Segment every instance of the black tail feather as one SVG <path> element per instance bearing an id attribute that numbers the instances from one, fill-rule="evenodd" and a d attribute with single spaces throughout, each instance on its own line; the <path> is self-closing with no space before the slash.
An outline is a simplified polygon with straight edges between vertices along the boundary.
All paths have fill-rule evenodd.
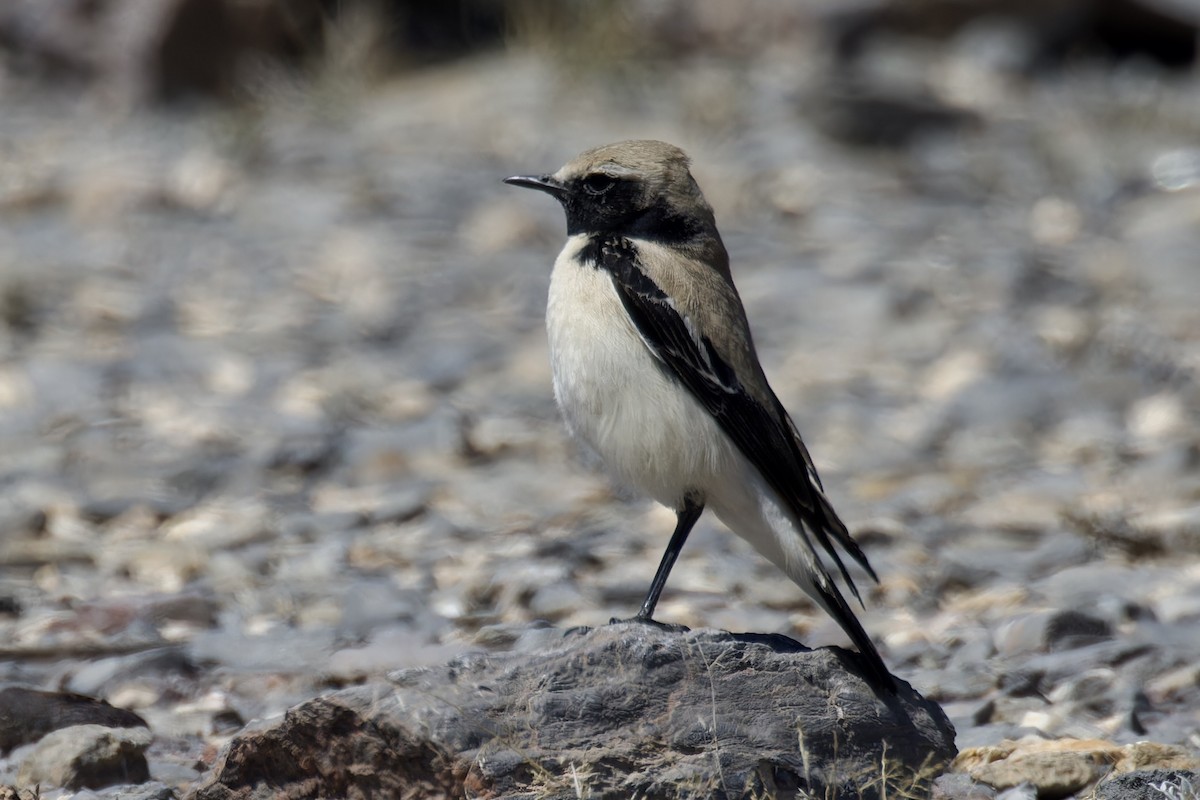
<path id="1" fill-rule="evenodd" d="M 813 575 L 815 584 L 820 594 L 820 602 L 851 639 L 859 653 L 866 669 L 864 676 L 876 691 L 897 694 L 897 685 L 874 644 L 843 597 L 827 574 Z"/>

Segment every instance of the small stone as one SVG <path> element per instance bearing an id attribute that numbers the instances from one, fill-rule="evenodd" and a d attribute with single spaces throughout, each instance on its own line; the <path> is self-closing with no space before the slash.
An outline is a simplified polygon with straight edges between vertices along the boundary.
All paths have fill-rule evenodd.
<path id="1" fill-rule="evenodd" d="M 1161 189 L 1174 192 L 1200 185 L 1200 149 L 1192 148 L 1183 148 L 1164 152 L 1155 157 L 1151 165 L 1150 172 L 1153 180 Z"/>
<path id="2" fill-rule="evenodd" d="M 443 662 L 461 653 L 463 648 L 456 644 L 439 644 L 430 642 L 428 634 L 409 626 L 394 626 L 375 632 L 368 643 L 362 646 L 337 650 L 329 657 L 325 670 L 328 676 L 347 683 L 360 681 L 369 676 L 378 677 L 398 668 L 414 668 Z"/>
<path id="3" fill-rule="evenodd" d="M 1200 504 L 1152 511 L 1136 515 L 1131 521 L 1137 532 L 1142 536 L 1151 538 L 1162 543 L 1163 549 L 1173 552 L 1195 552 L 1200 546 Z"/>
<path id="4" fill-rule="evenodd" d="M 1032 238 L 1040 244 L 1050 246 L 1062 246 L 1068 244 L 1077 238 L 1082 228 L 1083 218 L 1079 208 L 1069 201 L 1056 197 L 1043 197 L 1036 202 L 1030 212 L 1029 225 Z"/>
<path id="5" fill-rule="evenodd" d="M 193 150 L 184 154 L 172 170 L 164 190 L 166 197 L 183 208 L 199 211 L 217 210 L 234 182 L 237 172 L 233 165 L 215 154 L 204 150 Z"/>
<path id="6" fill-rule="evenodd" d="M 529 602 L 529 609 L 532 614 L 551 621 L 555 621 L 567 616 L 578 609 L 587 605 L 586 600 L 582 594 L 573 583 L 565 581 L 558 581 L 542 586 L 536 590 Z"/>
<path id="7" fill-rule="evenodd" d="M 962 773 L 947 773 L 934 780 L 932 791 L 931 800 L 994 800 L 997 792 L 993 788 L 976 782 L 967 775 Z"/>
<path id="8" fill-rule="evenodd" d="M 996 795 L 996 800 L 1039 800 L 1040 795 L 1037 787 L 1031 783 L 1026 782 L 1005 790 Z"/>
<path id="9" fill-rule="evenodd" d="M 1152 768 L 1195 771 L 1200 769 L 1200 757 L 1192 750 L 1181 746 L 1141 741 L 1122 747 L 1116 762 L 1117 769 L 1121 772 Z"/>
<path id="10" fill-rule="evenodd" d="M 1045 632 L 1046 647 L 1050 650 L 1064 650 L 1095 643 L 1110 638 L 1113 632 L 1110 625 L 1105 621 L 1078 611 L 1067 610 L 1054 613 L 1048 620 Z"/>
<path id="11" fill-rule="evenodd" d="M 1178 393 L 1170 391 L 1165 391 L 1137 400 L 1130 408 L 1126 421 L 1129 433 L 1137 444 L 1147 446 L 1179 437 L 1193 427 L 1188 409 Z"/>
<path id="12" fill-rule="evenodd" d="M 47 523 L 47 515 L 43 509 L 29 506 L 11 501 L 0 502 L 0 538 L 7 540 L 38 533 L 44 529 Z"/>
<path id="13" fill-rule="evenodd" d="M 1027 739 L 1019 742 L 1005 742 L 997 746 L 974 748 L 960 752 L 951 769 L 963 771 L 974 779 L 1000 789 L 1009 789 L 1028 784 L 1037 790 L 1031 797 L 1064 798 L 1086 787 L 1100 777 L 1108 768 L 1105 756 L 1117 748 L 1111 743 L 1093 740 L 1048 740 Z"/>
<path id="14" fill-rule="evenodd" d="M 390 491 L 382 498 L 371 512 L 369 516 L 372 523 L 396 523 L 405 522 L 418 516 L 425 511 L 429 495 L 428 489 L 423 486 L 409 486 L 403 488 Z"/>
<path id="15" fill-rule="evenodd" d="M 1078 352 L 1081 347 L 1086 344 L 1090 333 L 1090 325 L 1088 315 L 1081 310 L 1063 305 L 1053 305 L 1038 310 L 1033 324 L 1039 339 L 1058 353 L 1071 354 Z"/>
<path id="16" fill-rule="evenodd" d="M 267 469 L 282 471 L 292 471 L 305 475 L 313 475 L 335 464 L 339 453 L 339 443 L 333 434 L 323 431 L 313 431 L 288 436 L 277 445 L 267 462 Z"/>
<path id="17" fill-rule="evenodd" d="M 124 786 L 111 796 L 111 800 L 177 800 L 178 796 L 175 790 L 160 779 L 135 786 Z M 77 795 L 78 800 L 85 800 Z"/>
<path id="18" fill-rule="evenodd" d="M 528 207 L 505 201 L 490 203 L 472 210 L 460 228 L 460 234 L 470 251 L 477 255 L 490 256 L 537 239 L 545 238 L 540 217 L 533 214 Z"/>
<path id="19" fill-rule="evenodd" d="M 28 785 L 41 784 L 69 789 L 96 788 L 117 784 L 140 783 L 150 779 L 145 754 L 154 736 L 145 728 L 113 728 L 90 724 L 63 728 L 46 735 L 25 758 L 18 771 L 18 782 Z"/>
<path id="20" fill-rule="evenodd" d="M 1200 686 L 1200 664 L 1189 663 L 1163 673 L 1150 680 L 1146 685 L 1146 692 L 1154 702 L 1165 702 L 1194 690 Z"/>
<path id="21" fill-rule="evenodd" d="M 473 422 L 464 432 L 465 446 L 469 454 L 475 457 L 493 458 L 514 452 L 531 452 L 541 440 L 542 428 L 525 419 L 508 417 L 488 416 Z"/>
<path id="22" fill-rule="evenodd" d="M 1045 646 L 1045 631 L 1052 613 L 1048 611 L 1039 611 L 1016 615 L 999 625 L 994 634 L 995 650 L 1002 656 L 1009 656 L 1043 650 Z"/>
<path id="23" fill-rule="evenodd" d="M 233 549 L 273 538 L 276 534 L 270 523 L 270 516 L 266 506 L 256 501 L 232 503 L 214 503 L 196 507 L 174 517 L 162 526 L 160 533 L 162 540 L 178 545 L 202 547 L 207 550 Z"/>
<path id="24" fill-rule="evenodd" d="M 1112 630 L 1107 622 L 1077 611 L 1039 611 L 1016 616 L 999 626 L 995 635 L 996 650 L 1003 655 L 1013 655 L 1024 653 L 1064 650 L 1098 642 L 1112 636 Z"/>

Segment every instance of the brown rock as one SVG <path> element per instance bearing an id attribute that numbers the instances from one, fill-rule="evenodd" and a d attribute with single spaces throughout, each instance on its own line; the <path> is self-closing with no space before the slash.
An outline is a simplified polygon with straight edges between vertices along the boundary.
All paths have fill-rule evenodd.
<path id="1" fill-rule="evenodd" d="M 1006 741 L 998 745 L 966 749 L 960 754 L 951 766 L 952 771 L 966 773 L 973 779 L 1000 789 L 1010 788 L 1026 782 L 1036 786 L 1039 798 L 1061 798 L 1077 793 L 1111 772 L 1120 773 L 1154 767 L 1173 770 L 1195 769 L 1200 766 L 1200 759 L 1179 747 L 1150 743 L 1140 743 L 1123 746 L 1104 740 L 1086 739 L 1041 740 L 1032 738 L 1019 741 Z"/>

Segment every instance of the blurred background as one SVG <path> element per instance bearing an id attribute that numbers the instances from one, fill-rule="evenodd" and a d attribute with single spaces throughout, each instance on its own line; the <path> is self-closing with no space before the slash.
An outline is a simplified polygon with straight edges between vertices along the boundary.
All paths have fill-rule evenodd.
<path id="1" fill-rule="evenodd" d="M 661 138 L 685 148 L 716 214 L 768 376 L 805 437 L 832 497 L 881 574 L 861 616 L 893 670 L 950 711 L 964 747 L 1026 732 L 1200 745 L 1200 81 L 1196 64 L 1200 5 L 1194 0 L 1056 0 L 670 1 L 6 0 L 0 8 L 0 682 L 83 692 L 138 711 L 156 732 L 152 774 L 184 783 L 241 724 L 327 690 L 478 647 L 505 648 L 533 621 L 594 625 L 635 612 L 672 528 L 673 515 L 615 487 L 567 441 L 553 404 L 542 321 L 550 267 L 566 233 L 556 204 L 500 184 L 506 175 L 549 172 L 585 148 L 625 138 Z M 789 634 L 812 646 L 844 642 L 840 631 L 775 569 L 706 516 L 671 576 L 658 616 L 690 625 Z"/>

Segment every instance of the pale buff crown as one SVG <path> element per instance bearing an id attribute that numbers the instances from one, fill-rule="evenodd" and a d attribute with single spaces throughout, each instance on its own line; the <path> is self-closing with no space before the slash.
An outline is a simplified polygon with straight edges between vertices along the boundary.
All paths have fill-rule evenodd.
<path id="1" fill-rule="evenodd" d="M 689 170 L 690 158 L 677 146 L 657 140 L 629 140 L 596 147 L 583 152 L 563 166 L 553 177 L 563 183 L 598 172 L 617 177 L 634 177 L 641 181 L 645 189 L 643 197 L 648 203 L 663 196 L 671 203 L 686 207 L 698 206 L 711 215 L 711 210 Z"/>

